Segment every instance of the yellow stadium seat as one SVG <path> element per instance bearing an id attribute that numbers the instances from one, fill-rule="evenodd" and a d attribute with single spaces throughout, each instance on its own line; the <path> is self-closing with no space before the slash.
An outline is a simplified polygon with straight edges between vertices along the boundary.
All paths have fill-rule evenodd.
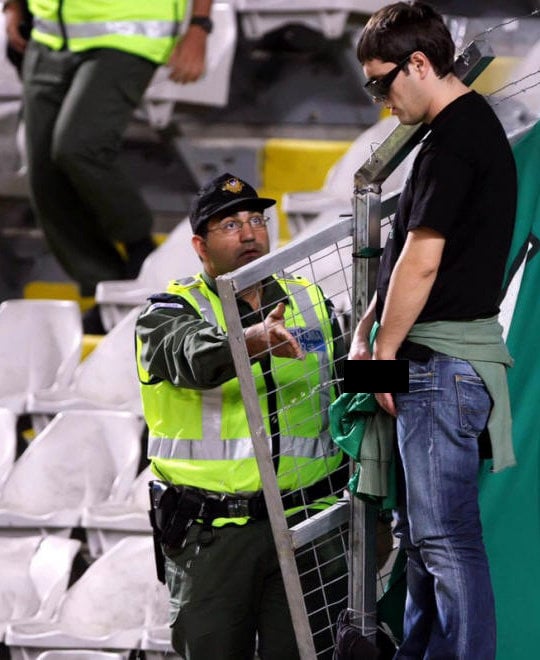
<path id="1" fill-rule="evenodd" d="M 268 139 L 265 145 L 263 152 L 262 174 L 263 186 L 258 189 L 258 193 L 262 196 L 275 198 L 277 202 L 277 207 L 279 219 L 279 237 L 282 242 L 288 240 L 291 236 L 286 217 L 281 208 L 281 198 L 283 193 L 293 190 L 311 190 L 320 188 L 323 184 L 328 171 L 344 154 L 350 145 L 348 141 L 281 139 Z"/>

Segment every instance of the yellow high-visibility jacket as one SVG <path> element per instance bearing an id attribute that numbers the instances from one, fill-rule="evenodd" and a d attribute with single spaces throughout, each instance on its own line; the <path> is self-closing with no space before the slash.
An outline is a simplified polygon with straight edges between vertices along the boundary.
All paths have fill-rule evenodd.
<path id="1" fill-rule="evenodd" d="M 30 0 L 29 7 L 34 17 L 32 37 L 35 41 L 42 43 L 54 50 L 66 48 L 74 53 L 96 48 L 110 48 L 125 51 L 148 59 L 158 64 L 166 62 L 177 39 L 181 23 L 186 17 L 186 0 Z"/>

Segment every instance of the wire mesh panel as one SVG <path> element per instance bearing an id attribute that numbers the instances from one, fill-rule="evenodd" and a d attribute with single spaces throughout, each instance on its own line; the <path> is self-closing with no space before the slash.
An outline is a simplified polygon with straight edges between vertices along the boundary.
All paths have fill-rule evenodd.
<path id="1" fill-rule="evenodd" d="M 339 394 L 347 348 L 351 297 L 351 217 L 336 218 L 336 224 L 300 242 L 292 243 L 234 272 L 218 278 L 218 289 L 222 301 L 238 377 L 240 382 L 257 459 L 300 652 L 302 659 L 332 658 L 335 641 L 335 625 L 339 612 L 347 607 L 348 581 L 348 503 L 343 494 L 349 475 L 348 463 L 330 437 L 328 426 L 328 406 Z M 277 358 L 267 345 L 256 355 L 249 355 L 243 328 L 262 321 L 280 302 L 285 303 L 284 324 L 303 349 L 304 359 Z M 258 290 L 261 306 L 247 318 L 240 318 L 237 297 Z"/>

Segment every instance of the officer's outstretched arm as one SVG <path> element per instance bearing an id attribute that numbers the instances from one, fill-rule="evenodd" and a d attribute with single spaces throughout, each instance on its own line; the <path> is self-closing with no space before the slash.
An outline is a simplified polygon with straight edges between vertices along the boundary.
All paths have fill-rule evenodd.
<path id="1" fill-rule="evenodd" d="M 256 358 L 263 355 L 269 351 L 276 357 L 282 357 L 298 359 L 304 359 L 304 354 L 298 342 L 289 331 L 285 328 L 284 320 L 285 305 L 281 301 L 268 315 L 264 321 L 249 327 L 244 330 L 244 335 L 248 352 L 251 358 Z"/>

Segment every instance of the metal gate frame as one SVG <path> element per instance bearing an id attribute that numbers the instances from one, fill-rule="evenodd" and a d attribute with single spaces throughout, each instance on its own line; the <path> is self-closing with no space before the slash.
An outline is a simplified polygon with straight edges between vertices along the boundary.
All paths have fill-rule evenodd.
<path id="1" fill-rule="evenodd" d="M 347 502 L 340 502 L 289 529 L 285 516 L 270 449 L 271 443 L 266 431 L 252 372 L 237 303 L 237 294 L 276 272 L 289 271 L 291 265 L 308 258 L 326 247 L 351 236 L 352 219 L 349 215 L 335 224 L 300 242 L 293 242 L 233 272 L 218 277 L 216 281 L 225 316 L 233 356 L 245 406 L 256 458 L 261 476 L 267 507 L 297 640 L 300 656 L 304 660 L 312 660 L 316 654 L 295 559 L 295 551 L 320 536 L 348 522 L 349 516 L 349 506 Z"/>

